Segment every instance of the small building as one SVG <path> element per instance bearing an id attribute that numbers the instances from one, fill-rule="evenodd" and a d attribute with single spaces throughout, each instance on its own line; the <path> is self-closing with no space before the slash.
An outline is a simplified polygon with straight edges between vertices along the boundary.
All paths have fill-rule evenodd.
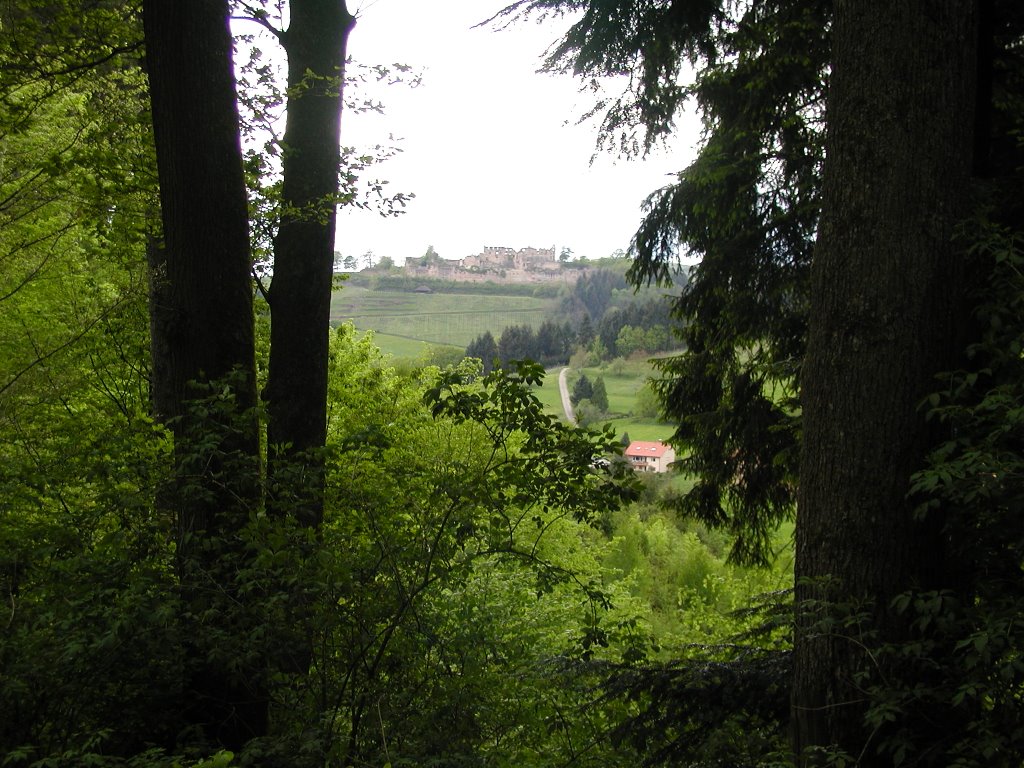
<path id="1" fill-rule="evenodd" d="M 660 441 L 632 441 L 624 453 L 625 456 L 635 471 L 664 473 L 668 471 L 670 462 L 675 461 L 675 453 L 672 447 Z"/>

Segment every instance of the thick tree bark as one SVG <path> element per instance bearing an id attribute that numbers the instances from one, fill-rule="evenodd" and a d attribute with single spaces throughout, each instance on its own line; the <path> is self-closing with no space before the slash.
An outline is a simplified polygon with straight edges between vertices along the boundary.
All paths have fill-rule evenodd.
<path id="1" fill-rule="evenodd" d="M 347 41 L 355 20 L 342 0 L 293 0 L 290 4 L 290 25 L 282 37 L 288 57 L 288 103 L 283 158 L 282 216 L 274 246 L 274 274 L 269 295 L 271 314 L 271 347 L 267 388 L 269 469 L 273 485 L 284 483 L 286 493 L 278 495 L 277 509 L 296 516 L 303 524 L 317 526 L 322 518 L 323 458 L 317 451 L 325 445 L 329 322 L 340 156 L 340 119 Z"/>
<path id="2" fill-rule="evenodd" d="M 234 611 L 238 560 L 242 547 L 236 535 L 258 498 L 258 430 L 254 408 L 256 404 L 253 307 L 247 201 L 241 154 L 227 0 L 144 0 L 144 27 L 162 210 L 163 242 L 150 250 L 154 410 L 161 419 L 168 420 L 174 433 L 178 483 L 163 499 L 173 505 L 179 524 L 178 556 L 183 598 L 188 614 L 200 615 L 211 607 L 209 594 L 226 595 L 219 609 Z M 230 671 L 234 649 L 211 650 L 203 645 L 202 627 L 189 632 L 195 672 L 186 683 L 186 718 L 212 742 L 233 749 L 266 730 L 266 699 L 257 671 Z M 196 383 L 230 380 L 228 408 L 201 417 L 187 402 L 207 394 Z M 196 580 L 216 581 L 216 591 Z M 210 448 L 209 435 L 218 437 Z"/>
<path id="3" fill-rule="evenodd" d="M 164 356 L 170 386 L 166 417 L 178 416 L 191 380 L 215 380 L 239 368 L 250 373 L 254 365 L 254 332 L 247 200 L 242 165 L 226 1 L 202 0 L 191 3 L 153 0 L 145 3 L 146 44 L 162 208 L 164 274 L 156 276 L 166 282 L 168 322 L 157 352 Z M 238 393 L 247 408 L 255 404 L 254 384 Z"/>
<path id="4" fill-rule="evenodd" d="M 823 190 L 823 211 L 812 274 L 810 335 L 803 376 L 803 447 L 798 508 L 796 569 L 798 618 L 793 695 L 794 746 L 798 755 L 809 748 L 837 746 L 868 766 L 878 762 L 872 737 L 862 720 L 867 703 L 852 675 L 869 663 L 863 644 L 898 640 L 903 629 L 889 608 L 892 598 L 906 589 L 934 585 L 942 569 L 942 546 L 935 521 L 915 522 L 907 495 L 909 474 L 921 467 L 930 439 L 918 404 L 937 385 L 933 375 L 950 367 L 957 350 L 964 268 L 953 244 L 954 226 L 962 216 L 971 169 L 976 16 L 973 0 L 911 0 L 895 4 L 882 0 L 836 0 L 833 33 L 834 49 L 828 106 L 827 156 Z M 814 600 L 865 606 L 876 638 L 857 637 L 855 627 L 828 630 L 815 622 L 824 616 L 810 609 Z"/>

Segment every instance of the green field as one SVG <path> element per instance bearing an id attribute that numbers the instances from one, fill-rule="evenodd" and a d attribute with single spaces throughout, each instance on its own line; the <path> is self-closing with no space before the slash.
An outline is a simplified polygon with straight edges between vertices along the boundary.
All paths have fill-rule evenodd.
<path id="1" fill-rule="evenodd" d="M 654 441 L 667 441 L 674 431 L 674 426 L 654 420 L 637 419 L 629 417 L 627 418 L 614 418 L 610 420 L 619 436 L 626 432 L 631 440 Z"/>
<path id="2" fill-rule="evenodd" d="M 557 415 L 564 418 L 558 384 L 558 376 L 561 366 L 557 366 L 546 370 L 546 373 L 541 387 L 534 388 L 534 392 L 543 405 L 546 412 Z"/>
<path id="3" fill-rule="evenodd" d="M 421 359 L 427 351 L 428 346 L 427 342 L 375 332 L 373 339 L 374 343 L 386 354 L 394 357 L 415 360 Z"/>
<path id="4" fill-rule="evenodd" d="M 609 421 L 620 435 L 626 431 L 632 440 L 643 440 L 648 441 L 667 440 L 673 432 L 673 425 L 654 419 L 636 417 L 630 414 L 634 411 L 636 394 L 653 371 L 652 366 L 645 360 L 640 360 L 597 367 L 584 368 L 583 371 L 592 382 L 598 377 L 603 378 L 608 396 L 609 404 Z M 570 383 L 574 379 L 570 373 Z"/>
<path id="5" fill-rule="evenodd" d="M 484 331 L 490 331 L 497 340 L 506 326 L 524 324 L 539 327 L 552 300 L 518 296 L 493 296 L 470 294 L 421 294 L 405 292 L 374 291 L 353 286 L 345 286 L 332 296 L 331 321 L 334 325 L 350 319 L 359 330 L 373 330 L 382 335 L 435 344 L 446 344 L 464 348 Z"/>

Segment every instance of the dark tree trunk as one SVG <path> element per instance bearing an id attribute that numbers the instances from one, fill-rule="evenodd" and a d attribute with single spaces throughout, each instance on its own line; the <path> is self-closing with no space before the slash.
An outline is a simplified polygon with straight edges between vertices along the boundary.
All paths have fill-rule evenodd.
<path id="1" fill-rule="evenodd" d="M 972 0 L 923 1 L 836 0 L 833 65 L 829 91 L 827 153 L 823 191 L 823 212 L 812 272 L 811 329 L 803 376 L 803 449 L 799 492 L 796 565 L 798 618 L 793 695 L 794 745 L 798 754 L 807 748 L 836 746 L 868 766 L 879 761 L 864 721 L 865 697 L 852 675 L 869 664 L 861 641 L 874 644 L 898 640 L 903 629 L 890 610 L 891 599 L 906 589 L 934 585 L 944 565 L 936 521 L 915 522 L 907 497 L 909 475 L 921 467 L 930 439 L 918 404 L 937 385 L 933 375 L 949 367 L 958 349 L 963 264 L 953 245 L 954 226 L 962 215 L 971 168 L 976 17 Z M 815 599 L 850 604 L 863 600 L 875 638 L 858 637 L 856 626 L 828 631 L 813 623 L 822 616 L 809 609 Z"/>
<path id="2" fill-rule="evenodd" d="M 216 380 L 239 368 L 250 374 L 254 365 L 254 334 L 247 198 L 243 173 L 226 1 L 198 0 L 189 3 L 149 0 L 144 5 L 147 58 L 160 185 L 165 273 L 168 324 L 157 351 L 167 356 L 165 370 L 170 381 L 169 416 L 178 416 L 191 380 Z M 255 405 L 254 382 L 239 392 L 245 407 Z"/>
<path id="3" fill-rule="evenodd" d="M 154 410 L 170 423 L 175 437 L 177 484 L 168 495 L 179 523 L 178 560 L 186 614 L 197 616 L 208 610 L 236 610 L 241 549 L 237 534 L 258 498 L 258 458 L 251 267 L 246 190 L 244 185 L 227 0 L 144 0 L 144 25 L 163 224 L 163 245 L 153 244 L 150 255 Z M 186 631 L 193 646 L 188 649 L 194 669 L 186 684 L 186 718 L 212 742 L 233 749 L 266 730 L 266 699 L 257 668 L 231 671 L 238 649 L 204 646 L 203 626 Z M 219 380 L 218 393 L 230 381 L 222 407 L 201 415 L 187 402 L 207 395 L 201 384 Z M 211 594 L 224 595 L 223 604 L 212 603 Z"/>
<path id="4" fill-rule="evenodd" d="M 269 468 L 272 483 L 285 491 L 277 495 L 277 509 L 296 516 L 305 525 L 317 526 L 322 518 L 323 458 L 319 450 L 325 445 L 329 322 L 340 155 L 340 113 L 347 40 L 355 20 L 342 0 L 294 0 L 290 4 L 290 25 L 282 37 L 288 57 L 288 104 L 283 159 L 282 217 L 274 245 L 274 274 L 269 295 L 271 314 L 271 347 L 267 388 Z"/>

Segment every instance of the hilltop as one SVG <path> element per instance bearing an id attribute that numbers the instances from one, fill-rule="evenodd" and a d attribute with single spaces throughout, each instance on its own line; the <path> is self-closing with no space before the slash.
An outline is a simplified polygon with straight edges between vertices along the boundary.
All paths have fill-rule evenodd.
<path id="1" fill-rule="evenodd" d="M 400 275 L 407 280 L 438 281 L 465 283 L 495 283 L 507 285 L 569 284 L 596 266 L 608 267 L 618 263 L 629 264 L 621 250 L 609 258 L 596 261 L 584 260 L 570 260 L 571 252 L 566 249 L 556 258 L 555 248 L 535 248 L 531 246 L 518 249 L 505 246 L 485 246 L 481 252 L 458 259 L 444 259 L 430 246 L 422 257 L 407 259 L 404 266 L 396 266 L 391 257 L 384 257 L 374 264 L 372 254 L 366 254 L 366 268 L 358 272 L 352 272 L 357 260 L 350 256 L 342 259 L 338 253 L 337 264 L 349 270 L 355 284 L 365 284 L 364 276 L 386 274 L 393 276 Z"/>

